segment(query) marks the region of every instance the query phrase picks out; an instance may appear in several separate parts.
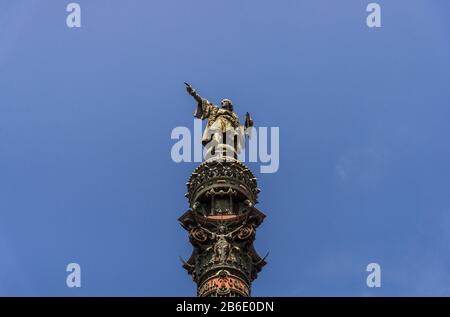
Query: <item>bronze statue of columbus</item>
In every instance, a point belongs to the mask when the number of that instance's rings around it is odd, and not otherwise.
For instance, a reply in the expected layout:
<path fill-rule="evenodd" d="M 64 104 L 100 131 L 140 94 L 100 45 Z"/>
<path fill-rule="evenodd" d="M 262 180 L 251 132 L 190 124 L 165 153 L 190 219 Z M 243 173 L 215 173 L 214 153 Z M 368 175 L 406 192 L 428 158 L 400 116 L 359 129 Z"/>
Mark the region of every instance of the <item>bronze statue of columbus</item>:
<path fill-rule="evenodd" d="M 245 135 L 250 136 L 251 127 L 253 127 L 253 121 L 248 112 L 246 114 L 245 122 L 243 126 L 241 126 L 237 115 L 234 111 L 232 101 L 229 99 L 222 99 L 220 107 L 214 105 L 206 99 L 201 97 L 191 85 L 186 82 L 185 83 L 187 91 L 197 102 L 197 108 L 193 116 L 202 120 L 208 119 L 208 121 L 202 137 L 202 143 L 204 146 L 208 145 L 212 140 L 215 145 L 222 144 L 228 144 L 228 141 L 234 142 L 233 149 L 238 154 L 243 146 Z"/>

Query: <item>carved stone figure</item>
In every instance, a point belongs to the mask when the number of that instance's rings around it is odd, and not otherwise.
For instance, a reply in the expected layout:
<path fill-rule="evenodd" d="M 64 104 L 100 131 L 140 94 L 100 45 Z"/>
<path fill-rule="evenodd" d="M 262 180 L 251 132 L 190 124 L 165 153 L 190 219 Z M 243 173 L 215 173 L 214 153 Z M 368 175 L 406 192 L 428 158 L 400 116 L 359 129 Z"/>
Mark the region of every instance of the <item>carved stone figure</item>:
<path fill-rule="evenodd" d="M 227 240 L 227 238 L 223 235 L 219 235 L 217 241 L 214 245 L 214 254 L 213 261 L 215 262 L 224 263 L 228 260 L 229 254 L 230 256 L 231 245 Z"/>

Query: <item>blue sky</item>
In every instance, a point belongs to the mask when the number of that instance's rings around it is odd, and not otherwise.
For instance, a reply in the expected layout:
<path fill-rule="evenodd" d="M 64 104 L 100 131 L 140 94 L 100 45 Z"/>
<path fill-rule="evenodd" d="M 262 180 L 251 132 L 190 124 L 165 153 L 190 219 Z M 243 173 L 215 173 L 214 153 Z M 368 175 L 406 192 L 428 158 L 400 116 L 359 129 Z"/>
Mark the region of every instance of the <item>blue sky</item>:
<path fill-rule="evenodd" d="M 248 164 L 258 177 L 261 189 L 259 208 L 268 215 L 257 234 L 256 247 L 261 254 L 270 251 L 269 262 L 253 285 L 253 296 L 308 296 L 450 295 L 450 148 L 448 143 L 450 110 L 450 4 L 447 0 L 377 1 L 382 7 L 382 28 L 371 29 L 366 26 L 366 1 L 284 0 L 145 1 L 81 0 L 82 28 L 70 29 L 65 25 L 67 1 L 0 0 L 0 295 L 56 295 L 195 296 L 195 285 L 180 265 L 178 255 L 189 257 L 191 250 L 186 233 L 176 220 L 188 208 L 185 183 L 197 163 L 174 163 L 170 156 L 172 129 L 177 126 L 193 127 L 194 101 L 187 95 L 182 81 L 190 81 L 202 95 L 215 102 L 231 97 L 240 116 L 251 111 L 257 126 L 280 126 L 280 170 L 273 174 L 259 174 L 259 164 Z M 82 288 L 67 289 L 65 266 L 72 261 L 82 265 Z M 382 269 L 382 288 L 371 289 L 366 286 L 366 264 L 377 261 Z"/>

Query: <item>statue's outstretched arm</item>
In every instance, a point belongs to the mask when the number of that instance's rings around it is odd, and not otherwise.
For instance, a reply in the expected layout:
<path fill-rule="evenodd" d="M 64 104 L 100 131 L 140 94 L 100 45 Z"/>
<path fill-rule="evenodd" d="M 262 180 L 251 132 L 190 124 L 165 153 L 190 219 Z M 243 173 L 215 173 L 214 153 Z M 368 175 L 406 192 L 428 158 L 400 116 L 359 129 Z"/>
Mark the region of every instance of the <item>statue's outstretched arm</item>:
<path fill-rule="evenodd" d="M 202 101 L 202 97 L 201 96 L 197 94 L 196 90 L 188 83 L 186 82 L 184 82 L 186 86 L 187 92 L 199 103 L 203 102 Z"/>

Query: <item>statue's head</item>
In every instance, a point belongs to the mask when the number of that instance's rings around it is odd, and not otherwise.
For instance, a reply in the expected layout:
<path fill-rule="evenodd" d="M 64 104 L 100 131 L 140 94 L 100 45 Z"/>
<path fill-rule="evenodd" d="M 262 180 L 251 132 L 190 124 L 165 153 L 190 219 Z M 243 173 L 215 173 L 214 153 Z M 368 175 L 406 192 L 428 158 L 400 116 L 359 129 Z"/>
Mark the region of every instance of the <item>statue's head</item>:
<path fill-rule="evenodd" d="M 231 100 L 229 99 L 223 99 L 221 102 L 221 108 L 231 111 L 233 111 L 233 105 Z"/>

